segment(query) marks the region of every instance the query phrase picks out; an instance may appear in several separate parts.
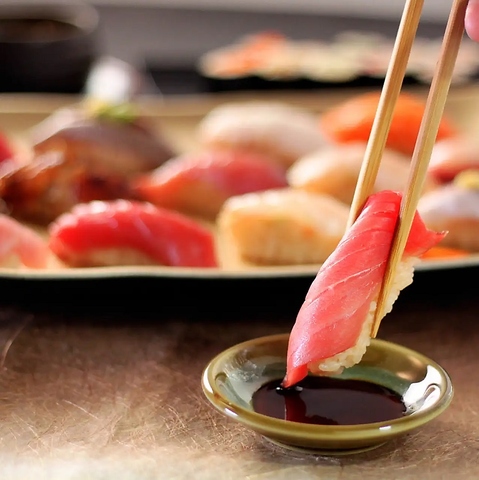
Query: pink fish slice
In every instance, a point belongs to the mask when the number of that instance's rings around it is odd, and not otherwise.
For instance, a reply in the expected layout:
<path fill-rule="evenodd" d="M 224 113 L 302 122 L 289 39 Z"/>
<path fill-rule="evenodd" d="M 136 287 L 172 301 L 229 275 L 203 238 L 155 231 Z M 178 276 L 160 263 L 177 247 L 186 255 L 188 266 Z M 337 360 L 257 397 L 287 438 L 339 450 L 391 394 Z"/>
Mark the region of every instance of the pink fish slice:
<path fill-rule="evenodd" d="M 204 217 L 215 218 L 225 201 L 232 196 L 272 189 L 286 187 L 287 183 L 285 169 L 272 161 L 266 156 L 238 150 L 208 150 L 199 152 L 189 153 L 173 158 L 155 170 L 141 177 L 134 183 L 134 187 L 139 197 L 158 206 L 169 208 Z"/>
<path fill-rule="evenodd" d="M 38 234 L 33 230 L 12 218 L 5 215 L 0 215 L 0 262 L 6 262 L 12 255 L 17 257 L 24 266 L 37 269 L 46 268 L 50 254 L 47 242 Z"/>

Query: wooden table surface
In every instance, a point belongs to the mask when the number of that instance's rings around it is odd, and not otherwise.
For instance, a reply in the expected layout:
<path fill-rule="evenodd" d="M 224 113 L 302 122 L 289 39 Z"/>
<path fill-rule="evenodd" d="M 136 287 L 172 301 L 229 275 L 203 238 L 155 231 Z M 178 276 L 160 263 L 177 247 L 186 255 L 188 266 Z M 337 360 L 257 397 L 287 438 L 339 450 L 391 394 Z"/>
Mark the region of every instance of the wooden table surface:
<path fill-rule="evenodd" d="M 232 344 L 258 336 L 289 331 L 311 278 L 220 281 L 172 279 L 116 279 L 96 281 L 0 281 L 2 297 L 0 312 L 2 346 L 15 336 L 0 372 L 0 479 L 84 480 L 217 479 L 418 479 L 479 479 L 479 411 L 478 402 L 479 300 L 476 287 L 479 271 L 476 267 L 459 270 L 417 273 L 415 282 L 400 297 L 392 313 L 384 320 L 379 336 L 414 348 L 438 361 L 450 372 L 455 388 L 455 397 L 449 410 L 424 428 L 371 452 L 348 457 L 330 458 L 302 455 L 280 449 L 212 409 L 201 392 L 200 375 L 209 359 Z M 228 305 L 224 309 L 217 304 L 219 297 Z"/>

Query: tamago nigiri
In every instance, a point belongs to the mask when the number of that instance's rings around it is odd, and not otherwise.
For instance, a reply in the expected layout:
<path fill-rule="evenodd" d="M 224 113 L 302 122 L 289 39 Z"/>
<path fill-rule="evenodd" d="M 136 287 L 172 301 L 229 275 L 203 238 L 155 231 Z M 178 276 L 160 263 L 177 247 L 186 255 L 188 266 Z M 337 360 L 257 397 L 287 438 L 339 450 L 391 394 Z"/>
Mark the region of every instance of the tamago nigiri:
<path fill-rule="evenodd" d="M 346 233 L 335 250 L 322 266 L 312 283 L 298 314 L 289 339 L 286 376 L 283 382 L 283 387 L 290 387 L 304 378 L 309 372 L 321 374 L 334 374 L 359 362 L 364 354 L 370 341 L 377 300 L 385 273 L 401 202 L 401 194 L 391 191 L 381 191 L 369 197 L 357 220 Z M 446 235 L 429 230 L 416 212 L 401 262 L 396 271 L 393 285 L 387 299 L 385 314 L 390 311 L 401 290 L 412 283 L 414 268 L 420 256 L 440 241 Z"/>

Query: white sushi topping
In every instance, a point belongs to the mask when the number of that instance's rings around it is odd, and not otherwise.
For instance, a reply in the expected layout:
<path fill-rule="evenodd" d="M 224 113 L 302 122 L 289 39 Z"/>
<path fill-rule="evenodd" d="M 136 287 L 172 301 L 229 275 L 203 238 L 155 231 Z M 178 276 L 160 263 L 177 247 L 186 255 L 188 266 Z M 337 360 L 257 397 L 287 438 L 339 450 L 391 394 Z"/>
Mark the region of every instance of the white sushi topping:
<path fill-rule="evenodd" d="M 275 150 L 279 150 L 288 155 L 298 157 L 315 150 L 326 144 L 318 127 L 316 116 L 310 112 L 286 103 L 262 101 L 234 103 L 227 103 L 213 109 L 202 121 L 198 127 L 200 141 L 205 144 L 224 141 L 231 145 L 239 146 L 260 143 Z"/>
<path fill-rule="evenodd" d="M 479 217 L 479 189 L 469 189 L 461 187 L 455 184 L 448 184 L 437 190 L 429 192 L 422 197 L 418 205 L 418 210 L 425 223 L 429 226 L 441 219 L 448 218 L 463 219 Z"/>
<path fill-rule="evenodd" d="M 371 302 L 369 312 L 364 322 L 359 336 L 354 346 L 332 357 L 325 359 L 318 363 L 312 363 L 308 364 L 308 368 L 312 373 L 321 374 L 339 374 L 344 368 L 348 368 L 360 362 L 370 343 L 371 337 L 371 332 L 376 310 L 377 302 L 375 300 Z M 391 311 L 394 303 L 398 297 L 401 290 L 405 288 L 413 282 L 414 266 L 421 260 L 417 257 L 410 257 L 399 263 L 394 280 L 385 304 L 384 316 Z"/>

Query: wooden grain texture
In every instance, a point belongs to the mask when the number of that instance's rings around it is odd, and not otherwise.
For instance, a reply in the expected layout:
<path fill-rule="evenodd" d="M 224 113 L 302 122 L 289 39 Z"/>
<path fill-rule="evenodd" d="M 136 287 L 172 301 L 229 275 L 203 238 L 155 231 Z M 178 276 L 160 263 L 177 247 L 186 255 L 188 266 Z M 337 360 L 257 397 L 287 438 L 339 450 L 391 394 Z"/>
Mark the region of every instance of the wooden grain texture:
<path fill-rule="evenodd" d="M 201 479 L 375 479 L 471 479 L 479 477 L 479 411 L 476 400 L 479 394 L 477 348 L 479 343 L 478 300 L 473 287 L 478 269 L 462 272 L 420 274 L 413 285 L 404 291 L 392 313 L 384 320 L 380 336 L 418 350 L 438 361 L 449 371 L 457 392 L 450 408 L 428 426 L 372 452 L 345 458 L 304 456 L 277 448 L 214 410 L 204 398 L 200 386 L 201 370 L 212 357 L 234 343 L 258 336 L 289 331 L 294 320 L 294 312 L 306 290 L 306 284 L 264 282 L 253 286 L 234 283 L 220 293 L 231 307 L 222 310 L 216 303 L 217 288 L 199 283 L 187 290 L 179 282 L 176 293 L 152 281 L 148 285 L 129 282 L 107 297 L 104 304 L 85 306 L 93 296 L 86 288 L 79 289 L 73 282 L 55 287 L 57 296 L 49 301 L 29 283 L 13 286 L 1 283 L 4 299 L 0 308 L 1 341 L 8 339 L 15 326 L 26 319 L 28 323 L 12 344 L 0 374 L 0 464 L 2 480 L 18 480 L 28 478 L 56 480 L 85 479 L 100 480 Z M 92 285 L 92 290 L 106 288 L 107 283 Z M 183 304 L 177 303 L 183 289 Z M 9 294 L 15 290 L 19 299 Z M 144 303 L 142 294 L 151 300 Z"/>

